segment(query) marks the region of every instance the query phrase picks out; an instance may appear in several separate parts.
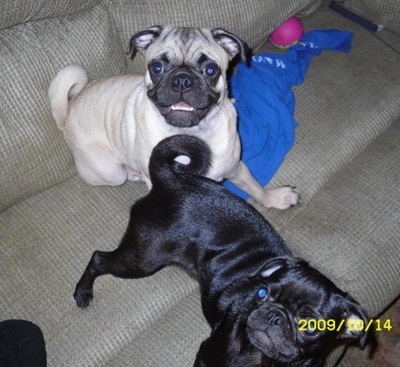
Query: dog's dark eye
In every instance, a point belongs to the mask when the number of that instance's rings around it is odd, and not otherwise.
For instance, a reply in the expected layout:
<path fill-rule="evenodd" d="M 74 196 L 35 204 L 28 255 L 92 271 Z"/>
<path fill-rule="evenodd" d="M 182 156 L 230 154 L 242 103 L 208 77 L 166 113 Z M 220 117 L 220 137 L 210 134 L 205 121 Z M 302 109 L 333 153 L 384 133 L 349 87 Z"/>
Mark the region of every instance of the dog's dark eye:
<path fill-rule="evenodd" d="M 259 300 L 265 300 L 269 294 L 269 290 L 266 288 L 260 288 L 258 291 L 257 296 Z"/>
<path fill-rule="evenodd" d="M 308 336 L 312 337 L 313 336 L 317 335 L 318 334 L 318 330 L 315 328 L 310 328 L 310 327 L 306 329 L 305 332 L 307 335 Z"/>
<path fill-rule="evenodd" d="M 153 75 L 159 75 L 163 73 L 164 69 L 164 68 L 161 64 L 157 63 L 154 63 L 151 67 L 151 69 L 150 69 Z"/>
<path fill-rule="evenodd" d="M 210 65 L 205 66 L 203 70 L 204 75 L 208 77 L 212 78 L 216 76 L 218 72 L 218 68 L 217 66 L 213 64 L 208 64 Z"/>
<path fill-rule="evenodd" d="M 319 324 L 317 320 L 315 319 L 301 319 L 299 323 L 299 330 L 303 331 L 307 337 L 314 337 L 318 335 L 320 330 L 318 328 Z"/>

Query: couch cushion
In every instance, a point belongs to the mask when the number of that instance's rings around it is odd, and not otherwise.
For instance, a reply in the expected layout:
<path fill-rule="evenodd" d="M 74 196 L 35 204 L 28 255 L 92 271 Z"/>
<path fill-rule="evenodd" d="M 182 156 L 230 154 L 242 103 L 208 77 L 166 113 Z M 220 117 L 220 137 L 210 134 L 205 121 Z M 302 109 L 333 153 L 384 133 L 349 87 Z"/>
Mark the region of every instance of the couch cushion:
<path fill-rule="evenodd" d="M 306 30 L 333 28 L 354 31 L 352 50 L 349 54 L 333 52 L 325 52 L 320 56 L 313 59 L 303 84 L 295 88 L 296 104 L 295 116 L 298 122 L 295 143 L 282 165 L 269 184 L 272 187 L 288 184 L 296 186 L 301 195 L 301 204 L 286 211 L 267 210 L 256 204 L 258 208 L 275 224 L 278 229 L 291 221 L 323 186 L 400 116 L 400 75 L 398 67 L 400 63 L 400 55 L 379 39 L 371 36 L 370 32 L 326 7 L 321 7 L 318 11 L 303 20 Z"/>
<path fill-rule="evenodd" d="M 130 361 L 130 366 L 138 367 L 161 366 L 187 367 L 193 365 L 196 355 L 202 341 L 208 337 L 210 333 L 210 329 L 201 312 L 200 295 L 199 291 L 196 289 L 181 302 L 154 325 L 131 343 L 128 343 L 122 350 L 107 361 L 106 366 L 119 367 L 127 367 L 127 361 Z"/>
<path fill-rule="evenodd" d="M 0 175 L 0 210 L 5 208 L 40 190 L 59 183 L 71 175 L 73 171 L 72 159 L 61 133 L 57 128 L 51 114 L 47 93 L 50 82 L 60 68 L 70 63 L 79 63 L 88 68 L 91 77 L 120 73 L 124 69 L 126 60 L 117 32 L 110 21 L 106 10 L 102 4 L 89 10 L 60 18 L 48 19 L 24 24 L 0 31 L 0 62 L 2 66 L 0 77 L 0 159 L 2 163 Z M 50 32 L 53 36 L 47 37 Z"/>
<path fill-rule="evenodd" d="M 297 256 L 301 256 L 307 259 L 333 280 L 337 285 L 354 296 L 365 307 L 371 316 L 375 316 L 393 301 L 400 293 L 400 284 L 399 279 L 400 265 L 400 205 L 399 169 L 400 155 L 400 119 L 391 125 L 382 135 L 371 143 L 364 151 L 328 183 L 296 217 L 285 229 L 282 234 Z"/>
<path fill-rule="evenodd" d="M 278 25 L 291 16 L 298 13 L 309 14 L 320 6 L 322 0 L 301 0 L 289 1 L 257 0 L 242 2 L 204 0 L 193 2 L 183 2 L 179 0 L 137 1 L 123 0 L 118 2 L 112 1 L 107 1 L 111 12 L 115 17 L 117 26 L 121 33 L 123 44 L 128 45 L 130 37 L 135 33 L 150 26 L 157 24 L 170 24 L 177 26 L 222 27 L 234 33 L 248 43 L 251 48 L 258 47 Z M 139 54 L 131 65 L 131 71 L 141 72 L 144 70 L 143 59 Z"/>
<path fill-rule="evenodd" d="M 7 28 L 17 24 L 50 17 L 61 16 L 88 9 L 97 4 L 100 0 L 55 0 L 49 1 L 45 0 L 27 1 L 2 0 L 1 4 L 0 21 L 0 29 Z"/>
<path fill-rule="evenodd" d="M 399 227 L 400 215 L 399 163 L 400 159 L 400 119 L 376 139 L 349 164 L 334 177 L 312 199 L 306 207 L 302 207 L 295 217 L 281 231 L 282 236 L 295 255 L 306 259 L 314 266 L 331 279 L 338 287 L 352 295 L 367 311 L 371 318 L 376 318 L 400 293 L 399 275 L 400 271 L 400 231 Z M 336 366 L 337 361 L 344 349 L 343 342 L 327 356 L 325 367 Z"/>
<path fill-rule="evenodd" d="M 130 205 L 147 191 L 144 184 L 131 183 L 117 189 L 108 187 L 95 188 L 85 184 L 75 175 L 70 180 L 37 194 L 5 211 L 0 216 L 0 231 L 3 245 L 0 260 L 0 287 L 2 291 L 0 305 L 1 319 L 21 318 L 33 321 L 42 328 L 46 341 L 49 366 L 100 366 L 103 359 L 118 352 L 185 298 L 197 287 L 197 283 L 176 267 L 169 267 L 153 276 L 138 280 L 123 280 L 108 276 L 100 277 L 94 286 L 94 300 L 88 309 L 82 310 L 77 307 L 72 296 L 76 284 L 83 272 L 94 250 L 111 250 L 116 248 L 125 230 L 128 221 Z"/>

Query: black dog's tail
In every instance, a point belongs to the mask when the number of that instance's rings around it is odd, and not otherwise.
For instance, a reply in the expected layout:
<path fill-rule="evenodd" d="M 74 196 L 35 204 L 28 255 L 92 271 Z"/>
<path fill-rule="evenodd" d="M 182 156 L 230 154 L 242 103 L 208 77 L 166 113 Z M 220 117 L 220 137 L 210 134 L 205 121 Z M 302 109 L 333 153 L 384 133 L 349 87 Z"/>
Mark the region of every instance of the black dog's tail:
<path fill-rule="evenodd" d="M 150 177 L 153 185 L 176 179 L 176 174 L 190 174 L 194 175 L 205 176 L 211 164 L 211 152 L 209 146 L 202 140 L 196 137 L 187 135 L 174 135 L 163 140 L 155 146 L 151 155 L 149 165 Z"/>

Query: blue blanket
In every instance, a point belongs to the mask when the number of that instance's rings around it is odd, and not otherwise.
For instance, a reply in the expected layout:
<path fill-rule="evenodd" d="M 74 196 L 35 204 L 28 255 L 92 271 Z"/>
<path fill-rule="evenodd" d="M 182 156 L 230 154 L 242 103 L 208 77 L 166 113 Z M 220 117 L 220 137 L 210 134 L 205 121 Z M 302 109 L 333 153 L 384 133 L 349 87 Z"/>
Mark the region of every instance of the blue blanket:
<path fill-rule="evenodd" d="M 258 182 L 263 186 L 268 183 L 277 170 L 294 143 L 297 123 L 294 118 L 295 104 L 295 97 L 291 87 L 302 83 L 313 56 L 318 55 L 324 50 L 329 50 L 347 52 L 351 50 L 352 33 L 338 30 L 315 30 L 304 34 L 300 42 L 289 48 L 285 54 L 263 53 L 253 56 L 249 63 L 239 63 L 237 71 L 230 79 L 231 96 L 236 99 L 235 105 L 238 115 L 238 129 L 242 147 L 242 159 Z M 228 181 L 223 181 L 224 186 L 246 200 L 249 196 Z"/>

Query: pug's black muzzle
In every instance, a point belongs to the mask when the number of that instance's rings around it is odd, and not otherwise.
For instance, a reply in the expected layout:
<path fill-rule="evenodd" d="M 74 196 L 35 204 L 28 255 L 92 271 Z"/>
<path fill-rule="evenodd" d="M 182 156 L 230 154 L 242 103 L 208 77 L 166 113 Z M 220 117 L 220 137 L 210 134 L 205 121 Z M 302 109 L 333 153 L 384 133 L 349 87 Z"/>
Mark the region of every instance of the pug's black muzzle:
<path fill-rule="evenodd" d="M 152 78 L 156 83 L 154 87 L 147 92 L 148 96 L 153 102 L 165 119 L 168 124 L 178 127 L 192 127 L 198 125 L 207 115 L 214 106 L 218 104 L 220 94 L 214 91 L 208 82 L 206 77 L 195 71 L 182 67 L 170 72 L 165 73 L 162 78 Z"/>
<path fill-rule="evenodd" d="M 188 73 L 183 71 L 178 73 L 177 73 L 172 80 L 172 87 L 174 90 L 182 95 L 190 90 L 193 84 L 193 79 L 191 75 Z"/>

